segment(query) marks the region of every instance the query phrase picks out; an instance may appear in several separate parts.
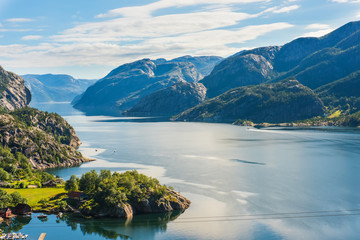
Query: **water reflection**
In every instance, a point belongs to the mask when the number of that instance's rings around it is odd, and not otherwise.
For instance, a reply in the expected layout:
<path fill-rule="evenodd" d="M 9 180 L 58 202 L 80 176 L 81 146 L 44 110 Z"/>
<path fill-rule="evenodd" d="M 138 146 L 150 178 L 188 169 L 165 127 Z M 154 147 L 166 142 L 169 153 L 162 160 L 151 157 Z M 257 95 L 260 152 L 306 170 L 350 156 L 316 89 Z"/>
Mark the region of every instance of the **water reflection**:
<path fill-rule="evenodd" d="M 33 218 L 29 217 L 18 216 L 12 219 L 6 219 L 2 222 L 0 224 L 0 229 L 4 231 L 4 233 L 18 232 L 18 231 L 22 230 L 25 225 L 29 224 L 32 219 Z"/>
<path fill-rule="evenodd" d="M 74 232 L 81 232 L 83 236 L 87 236 L 86 239 L 97 239 L 100 237 L 106 239 L 133 239 L 134 235 L 151 238 L 151 236 L 155 236 L 157 233 L 166 232 L 167 228 L 167 223 L 174 220 L 183 213 L 179 211 L 172 212 L 159 214 L 149 214 L 136 216 L 131 219 L 125 219 L 107 218 L 95 219 L 93 218 L 87 219 L 75 214 L 65 214 L 61 217 L 56 217 L 53 215 L 48 215 L 48 225 L 46 225 L 46 229 L 51 232 L 55 229 L 65 227 Z M 6 220 L 0 224 L 1 229 L 6 233 L 14 232 L 18 232 L 26 226 L 28 228 L 24 231 L 30 231 L 27 229 L 35 228 L 39 228 L 39 222 L 34 220 L 30 217 L 17 217 L 15 218 Z M 52 237 L 50 239 L 56 239 L 58 238 Z"/>

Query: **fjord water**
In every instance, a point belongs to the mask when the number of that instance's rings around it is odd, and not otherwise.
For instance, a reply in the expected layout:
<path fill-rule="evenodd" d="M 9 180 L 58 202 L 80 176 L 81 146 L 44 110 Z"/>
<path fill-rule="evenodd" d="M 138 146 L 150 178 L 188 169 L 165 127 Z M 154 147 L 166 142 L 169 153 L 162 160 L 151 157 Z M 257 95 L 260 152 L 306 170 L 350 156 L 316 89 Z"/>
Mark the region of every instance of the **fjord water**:
<path fill-rule="evenodd" d="M 70 219 L 56 222 L 55 216 L 50 216 L 47 222 L 41 223 L 35 219 L 23 227 L 23 232 L 36 233 L 45 231 L 38 226 L 44 226 L 50 239 L 244 239 L 358 239 L 360 235 L 360 193 L 360 131 L 356 129 L 335 128 L 289 129 L 267 129 L 261 130 L 224 124 L 193 123 L 181 122 L 151 122 L 137 119 L 97 116 L 85 116 L 67 106 L 66 104 L 36 106 L 41 109 L 51 111 L 58 111 L 75 129 L 83 144 L 80 149 L 84 155 L 94 157 L 97 161 L 87 163 L 75 168 L 53 170 L 52 172 L 66 179 L 72 174 L 79 175 L 90 170 L 110 169 L 115 172 L 135 169 L 150 176 L 158 178 L 160 182 L 172 186 L 192 201 L 190 208 L 180 215 L 176 213 L 169 215 L 146 215 L 135 217 L 130 221 L 111 219 L 96 219 L 92 220 Z"/>

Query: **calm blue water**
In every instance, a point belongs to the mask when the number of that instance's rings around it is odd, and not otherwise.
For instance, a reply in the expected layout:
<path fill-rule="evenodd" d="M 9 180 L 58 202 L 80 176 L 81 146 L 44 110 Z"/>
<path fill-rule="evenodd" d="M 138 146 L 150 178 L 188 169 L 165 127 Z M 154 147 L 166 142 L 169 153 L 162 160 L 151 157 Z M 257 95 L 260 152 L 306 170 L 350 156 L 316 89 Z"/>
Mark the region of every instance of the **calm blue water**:
<path fill-rule="evenodd" d="M 87 156 L 94 157 L 97 161 L 83 164 L 82 167 L 52 171 L 65 179 L 74 174 L 79 176 L 83 173 L 92 169 L 110 169 L 114 171 L 125 171 L 129 169 L 136 169 L 143 173 L 159 179 L 162 183 L 173 186 L 192 201 L 191 207 L 182 214 L 139 216 L 130 221 L 107 219 L 85 221 L 81 219 L 68 219 L 56 222 L 56 217 L 51 215 L 46 223 L 33 218 L 21 231 L 36 236 L 45 231 L 51 239 L 207 239 L 360 239 L 360 210 L 360 131 L 356 129 L 322 128 L 301 130 L 285 129 L 258 130 L 251 128 L 220 124 L 169 122 L 129 122 L 128 119 L 98 116 L 94 117 L 84 116 L 64 104 L 36 106 L 41 109 L 59 112 L 73 125 L 83 144 L 80 150 Z"/>

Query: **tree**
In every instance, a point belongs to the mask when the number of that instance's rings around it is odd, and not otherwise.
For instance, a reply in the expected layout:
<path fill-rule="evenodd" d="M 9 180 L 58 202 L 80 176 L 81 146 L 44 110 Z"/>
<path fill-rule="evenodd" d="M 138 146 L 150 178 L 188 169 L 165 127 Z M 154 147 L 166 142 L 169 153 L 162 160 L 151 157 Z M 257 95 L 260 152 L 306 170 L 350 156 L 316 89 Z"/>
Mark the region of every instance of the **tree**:
<path fill-rule="evenodd" d="M 77 191 L 79 188 L 79 179 L 74 175 L 72 175 L 69 180 L 66 181 L 65 186 L 65 190 L 70 192 L 71 191 Z"/>
<path fill-rule="evenodd" d="M 0 168 L 0 181 L 6 181 L 10 179 L 10 176 L 4 169 Z"/>
<path fill-rule="evenodd" d="M 0 208 L 3 208 L 8 207 L 9 201 L 9 199 L 10 201 L 9 196 L 6 191 L 5 191 L 1 189 L 0 190 Z"/>
<path fill-rule="evenodd" d="M 9 193 L 10 204 L 11 206 L 15 206 L 20 203 L 27 203 L 27 199 L 22 197 L 20 193 L 16 191 L 14 192 L 10 194 Z"/>
<path fill-rule="evenodd" d="M 93 192 L 96 188 L 98 181 L 99 181 L 97 172 L 94 170 L 91 171 L 84 174 L 83 174 L 79 182 L 79 187 L 81 191 L 83 191 L 88 194 Z"/>

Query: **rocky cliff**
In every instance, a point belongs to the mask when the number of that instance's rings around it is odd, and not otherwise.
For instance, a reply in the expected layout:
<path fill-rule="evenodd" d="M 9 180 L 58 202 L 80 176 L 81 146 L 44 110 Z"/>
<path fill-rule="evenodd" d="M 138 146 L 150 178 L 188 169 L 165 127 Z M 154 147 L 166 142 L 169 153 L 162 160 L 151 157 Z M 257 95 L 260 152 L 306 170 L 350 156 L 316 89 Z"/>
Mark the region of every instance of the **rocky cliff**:
<path fill-rule="evenodd" d="M 23 79 L 17 75 L 11 72 L 5 71 L 0 65 L 0 106 L 6 109 L 11 110 L 18 109 L 26 106 L 30 103 L 31 99 L 31 95 L 29 90 L 25 86 Z"/>
<path fill-rule="evenodd" d="M 17 110 L 10 112 L 3 112 L 0 116 L 0 142 L 3 147 L 10 148 L 12 153 L 20 152 L 26 156 L 34 169 L 41 169 L 59 167 L 70 167 L 89 160 L 85 158 L 76 150 L 81 143 L 74 130 L 64 119 L 57 114 L 53 113 L 47 113 L 28 107 L 26 108 Z"/>
<path fill-rule="evenodd" d="M 241 86 L 250 85 L 260 84 L 270 79 L 273 74 L 273 67 L 270 61 L 262 55 L 250 53 L 236 55 L 228 58 L 216 65 L 214 69 L 210 75 L 206 77 L 201 81 L 208 90 L 207 94 L 208 98 L 212 98 L 221 94 L 232 88 Z"/>
<path fill-rule="evenodd" d="M 206 94 L 206 89 L 201 83 L 197 83 L 179 82 L 167 88 L 157 91 L 146 96 L 141 99 L 135 106 L 128 110 L 124 112 L 124 115 L 129 116 L 172 116 L 180 113 L 188 109 L 197 105 L 205 100 Z"/>
<path fill-rule="evenodd" d="M 232 89 L 225 93 L 220 95 L 184 112 L 172 119 L 178 121 L 195 121 L 218 122 L 224 122 L 231 123 L 239 119 L 245 120 L 249 120 L 256 123 L 266 122 L 273 123 L 289 122 L 304 119 L 325 114 L 325 108 L 322 102 L 312 90 L 302 85 L 296 80 L 290 79 L 271 84 L 262 84 L 254 86 L 246 86 Z"/>

